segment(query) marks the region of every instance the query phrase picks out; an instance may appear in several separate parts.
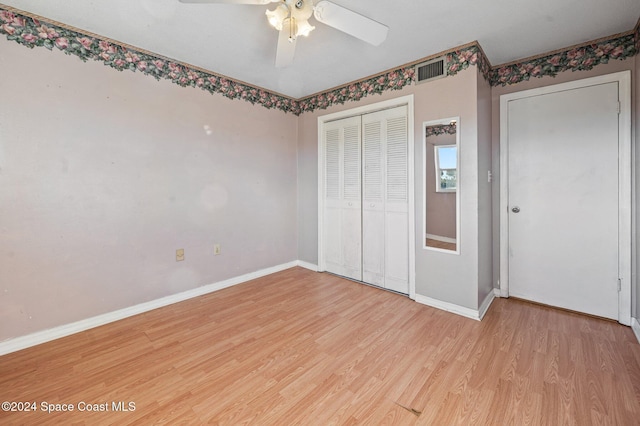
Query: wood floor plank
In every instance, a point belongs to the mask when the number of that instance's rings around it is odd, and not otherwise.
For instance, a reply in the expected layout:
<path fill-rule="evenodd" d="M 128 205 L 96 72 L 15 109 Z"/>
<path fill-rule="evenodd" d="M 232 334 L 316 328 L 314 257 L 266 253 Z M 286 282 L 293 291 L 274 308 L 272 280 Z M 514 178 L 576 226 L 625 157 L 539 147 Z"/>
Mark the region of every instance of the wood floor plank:
<path fill-rule="evenodd" d="M 640 346 L 629 328 L 613 322 L 511 299 L 496 299 L 481 323 L 416 303 L 405 297 L 331 275 L 294 268 L 269 276 L 0 357 L 0 398 L 4 401 L 27 401 L 75 404 L 74 412 L 0 412 L 0 424 L 164 424 L 355 425 L 359 424 L 438 425 L 560 425 L 640 425 Z M 76 409 L 79 403 L 108 403 L 109 412 L 89 412 Z M 135 410 L 117 411 L 118 403 L 135 402 Z"/>

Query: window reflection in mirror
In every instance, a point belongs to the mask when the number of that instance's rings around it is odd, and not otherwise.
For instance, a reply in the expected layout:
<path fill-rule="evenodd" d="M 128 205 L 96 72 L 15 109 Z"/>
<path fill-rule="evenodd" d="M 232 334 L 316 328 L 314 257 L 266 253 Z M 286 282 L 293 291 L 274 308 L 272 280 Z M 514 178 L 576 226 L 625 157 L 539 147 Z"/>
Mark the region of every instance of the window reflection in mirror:
<path fill-rule="evenodd" d="M 459 121 L 458 117 L 455 117 L 424 123 L 425 140 L 424 159 L 424 198 L 425 212 L 424 219 L 425 223 L 424 248 L 455 253 L 459 253 L 458 223 L 459 183 Z"/>
<path fill-rule="evenodd" d="M 457 149 L 456 145 L 435 145 L 434 148 L 435 168 L 436 174 L 436 192 L 455 192 L 457 187 Z"/>

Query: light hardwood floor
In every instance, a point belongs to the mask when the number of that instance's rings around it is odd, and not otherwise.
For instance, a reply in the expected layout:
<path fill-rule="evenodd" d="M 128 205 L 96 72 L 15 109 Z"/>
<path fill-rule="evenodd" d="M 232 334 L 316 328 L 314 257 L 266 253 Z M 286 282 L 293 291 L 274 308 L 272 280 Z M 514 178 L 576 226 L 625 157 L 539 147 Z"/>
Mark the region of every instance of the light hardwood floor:
<path fill-rule="evenodd" d="M 415 303 L 408 298 L 328 275 L 295 268 L 15 353 L 0 357 L 0 392 L 2 401 L 36 401 L 39 411 L 28 413 L 0 412 L 0 424 L 190 424 L 327 425 L 331 424 L 510 425 L 640 425 L 640 347 L 631 330 L 616 323 L 515 300 L 496 299 L 481 323 Z M 135 412 L 78 412 L 77 403 L 109 403 L 114 401 L 135 402 Z M 39 409 L 42 402 L 76 404 L 76 411 L 46 414 Z"/>

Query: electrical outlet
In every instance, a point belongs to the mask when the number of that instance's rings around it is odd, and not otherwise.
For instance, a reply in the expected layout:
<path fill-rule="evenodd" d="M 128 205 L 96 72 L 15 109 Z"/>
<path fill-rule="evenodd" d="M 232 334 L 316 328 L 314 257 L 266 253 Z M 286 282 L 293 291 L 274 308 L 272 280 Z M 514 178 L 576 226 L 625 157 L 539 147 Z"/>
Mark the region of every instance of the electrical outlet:
<path fill-rule="evenodd" d="M 176 261 L 184 261 L 184 249 L 177 249 L 176 252 Z"/>
<path fill-rule="evenodd" d="M 215 244 L 214 247 L 214 255 L 220 255 L 221 253 L 221 248 L 220 244 Z"/>

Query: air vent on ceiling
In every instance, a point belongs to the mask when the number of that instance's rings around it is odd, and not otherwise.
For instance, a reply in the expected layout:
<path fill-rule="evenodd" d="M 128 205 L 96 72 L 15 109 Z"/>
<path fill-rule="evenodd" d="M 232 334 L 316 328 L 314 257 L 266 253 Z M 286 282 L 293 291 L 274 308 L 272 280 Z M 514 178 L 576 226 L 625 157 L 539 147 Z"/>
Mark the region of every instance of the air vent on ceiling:
<path fill-rule="evenodd" d="M 446 62 L 445 57 L 441 57 L 416 65 L 415 73 L 416 77 L 416 84 L 422 83 L 428 81 L 444 77 L 446 74 Z"/>

